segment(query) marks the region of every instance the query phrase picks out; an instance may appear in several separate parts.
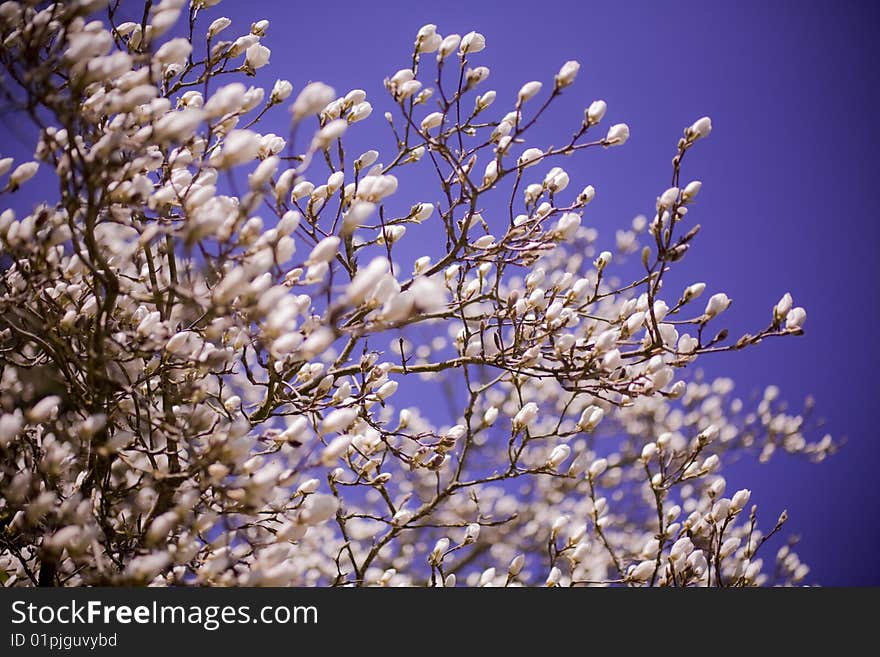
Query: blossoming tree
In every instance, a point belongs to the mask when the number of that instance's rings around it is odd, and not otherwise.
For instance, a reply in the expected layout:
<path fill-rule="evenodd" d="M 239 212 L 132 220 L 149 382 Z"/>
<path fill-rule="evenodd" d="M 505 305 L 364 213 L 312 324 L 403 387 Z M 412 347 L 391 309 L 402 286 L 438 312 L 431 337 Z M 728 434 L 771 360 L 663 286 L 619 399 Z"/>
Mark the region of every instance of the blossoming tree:
<path fill-rule="evenodd" d="M 441 35 L 433 24 L 419 29 L 408 65 L 386 79 L 385 119 L 371 117 L 378 150 L 350 154 L 344 137 L 374 109 L 361 89 L 341 94 L 317 81 L 297 91 L 283 79 L 270 90 L 247 85 L 248 76 L 269 63 L 268 21 L 255 22 L 247 34 L 227 39 L 228 19 L 209 14 L 218 0 L 145 2 L 78 0 L 58 3 L 4 2 L 0 7 L 3 104 L 28 119 L 38 137 L 33 161 L 0 160 L 4 205 L 0 226 L 0 576 L 5 585 L 154 584 L 249 585 L 587 585 L 743 586 L 804 581 L 808 570 L 786 544 L 762 547 L 784 525 L 785 514 L 760 521 L 747 489 L 726 494 L 720 467 L 726 456 L 747 450 L 768 459 L 776 449 L 818 460 L 836 448 L 829 437 L 810 441 L 805 416 L 788 414 L 771 386 L 754 408 L 734 397 L 730 380 L 703 381 L 691 365 L 706 353 L 744 349 L 770 338 L 801 334 L 806 312 L 784 295 L 761 328 L 733 340 L 717 323 L 732 300 L 698 282 L 678 291 L 663 287 L 669 269 L 683 265 L 700 229 L 690 216 L 702 184 L 682 178 L 682 161 L 712 130 L 708 117 L 693 123 L 675 145 L 670 186 L 656 198 L 656 215 L 617 231 L 618 252 L 637 256 L 615 274 L 611 251 L 598 252 L 588 209 L 595 188 L 573 191 L 561 157 L 595 157 L 628 141 L 627 124 L 600 129 L 607 105 L 597 99 L 555 148 L 530 143 L 530 130 L 576 78 L 580 64 L 566 61 L 554 78 L 526 83 L 512 100 L 485 88 L 490 69 L 477 64 L 486 39 L 479 33 Z M 394 174 L 424 167 L 436 182 L 409 199 Z M 282 135 L 260 133 L 261 121 L 269 112 L 286 114 L 291 131 Z M 34 196 L 35 174 L 46 181 L 41 204 L 24 208 L 19 188 Z M 420 239 L 439 247 L 440 255 L 411 257 Z"/>

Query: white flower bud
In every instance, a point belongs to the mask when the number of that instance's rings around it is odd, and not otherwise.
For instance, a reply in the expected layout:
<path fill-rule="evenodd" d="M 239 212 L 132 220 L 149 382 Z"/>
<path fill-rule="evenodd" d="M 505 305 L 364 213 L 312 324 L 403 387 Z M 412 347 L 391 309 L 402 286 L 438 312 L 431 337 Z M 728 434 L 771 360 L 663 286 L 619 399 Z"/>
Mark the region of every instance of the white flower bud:
<path fill-rule="evenodd" d="M 564 63 L 560 69 L 554 80 L 557 89 L 561 89 L 572 84 L 578 73 L 581 64 L 573 59 Z"/>
<path fill-rule="evenodd" d="M 525 168 L 535 165 L 543 158 L 544 154 L 542 150 L 538 148 L 530 148 L 522 153 L 518 160 L 518 167 Z"/>
<path fill-rule="evenodd" d="M 591 185 L 587 185 L 578 197 L 578 201 L 581 205 L 585 205 L 591 202 L 595 197 L 596 193 L 595 188 Z"/>
<path fill-rule="evenodd" d="M 300 495 L 306 495 L 314 493 L 319 488 L 320 484 L 320 480 L 316 478 L 311 478 L 301 483 L 296 489 L 295 494 Z"/>
<path fill-rule="evenodd" d="M 355 162 L 355 167 L 360 170 L 370 167 L 375 163 L 379 155 L 378 151 L 374 150 L 369 150 L 362 154 Z"/>
<path fill-rule="evenodd" d="M 686 288 L 683 295 L 685 301 L 690 301 L 697 298 L 702 294 L 707 284 L 700 282 L 691 285 Z"/>
<path fill-rule="evenodd" d="M 209 26 L 207 33 L 208 37 L 211 38 L 215 36 L 225 29 L 231 24 L 231 20 L 226 17 L 221 17 L 214 20 Z"/>
<path fill-rule="evenodd" d="M 38 424 L 46 422 L 53 418 L 57 414 L 61 401 L 61 397 L 54 395 L 44 397 L 24 414 L 30 424 Z"/>
<path fill-rule="evenodd" d="M 802 327 L 806 319 L 806 312 L 804 308 L 800 307 L 795 307 L 786 315 L 786 328 L 790 330 L 797 330 Z"/>
<path fill-rule="evenodd" d="M 291 83 L 286 80 L 280 79 L 275 82 L 270 95 L 270 102 L 274 104 L 282 102 L 290 96 L 293 88 Z"/>
<path fill-rule="evenodd" d="M 630 135 L 630 131 L 627 124 L 623 123 L 612 125 L 609 129 L 604 141 L 604 145 L 608 146 L 617 145 L 623 145 L 628 139 Z"/>
<path fill-rule="evenodd" d="M 329 442 L 323 450 L 321 454 L 321 463 L 328 467 L 333 465 L 348 451 L 352 438 L 346 434 L 338 436 Z"/>
<path fill-rule="evenodd" d="M 6 448 L 14 439 L 23 426 L 23 420 L 19 411 L 14 414 L 6 414 L 0 415 L 0 448 Z"/>
<path fill-rule="evenodd" d="M 312 149 L 325 149 L 329 147 L 332 142 L 341 137 L 348 127 L 348 122 L 343 119 L 337 119 L 328 123 L 315 134 L 312 144 Z"/>
<path fill-rule="evenodd" d="M 793 300 L 790 293 L 785 293 L 778 303 L 774 306 L 774 320 L 779 321 L 786 318 L 793 306 Z"/>
<path fill-rule="evenodd" d="M 585 113 L 588 125 L 596 125 L 602 120 L 607 110 L 607 103 L 603 100 L 596 100 L 591 103 Z"/>
<path fill-rule="evenodd" d="M 605 269 L 612 259 L 612 253 L 608 251 L 603 251 L 597 258 L 593 263 L 596 269 L 600 272 Z"/>
<path fill-rule="evenodd" d="M 518 104 L 522 104 L 536 95 L 542 87 L 542 83 L 538 81 L 530 81 L 523 85 L 519 91 L 517 100 Z"/>
<path fill-rule="evenodd" d="M 249 185 L 252 190 L 258 190 L 268 183 L 271 178 L 275 173 L 280 163 L 280 159 L 276 156 L 271 156 L 262 161 L 255 170 L 248 178 Z"/>
<path fill-rule="evenodd" d="M 670 555 L 669 557 L 671 561 L 675 562 L 687 557 L 694 549 L 694 545 L 689 537 L 685 536 L 677 540 L 672 546 L 670 550 Z"/>
<path fill-rule="evenodd" d="M 367 219 L 375 210 L 375 204 L 365 201 L 355 201 L 343 217 L 343 223 L 341 231 L 342 235 L 348 235 L 364 224 Z"/>
<path fill-rule="evenodd" d="M 519 554 L 511 560 L 508 569 L 508 573 L 510 577 L 516 577 L 522 570 L 525 564 L 525 558 L 523 554 Z"/>
<path fill-rule="evenodd" d="M 485 38 L 482 34 L 472 31 L 461 38 L 460 47 L 460 54 L 465 55 L 482 51 L 485 47 Z"/>
<path fill-rule="evenodd" d="M 705 471 L 710 472 L 714 471 L 718 468 L 720 464 L 720 460 L 717 455 L 713 454 L 706 459 L 703 463 L 702 467 Z"/>
<path fill-rule="evenodd" d="M 486 410 L 483 416 L 483 421 L 487 426 L 491 426 L 497 419 L 499 412 L 498 407 L 491 407 Z"/>
<path fill-rule="evenodd" d="M 682 197 L 683 201 L 688 202 L 690 201 L 700 192 L 702 185 L 701 181 L 697 180 L 691 182 L 686 186 L 682 192 Z"/>
<path fill-rule="evenodd" d="M 335 97 L 335 92 L 333 88 L 321 82 L 314 82 L 307 85 L 298 95 L 291 108 L 294 120 L 299 121 L 308 116 L 316 114 L 329 104 Z"/>
<path fill-rule="evenodd" d="M 658 210 L 662 210 L 672 208 L 675 203 L 678 199 L 679 193 L 679 187 L 670 187 L 658 198 L 657 205 Z"/>
<path fill-rule="evenodd" d="M 513 425 L 515 429 L 522 429 L 527 427 L 538 417 L 538 406 L 533 402 L 527 402 L 516 414 L 513 420 Z"/>
<path fill-rule="evenodd" d="M 420 223 L 430 218 L 434 211 L 434 206 L 430 203 L 418 203 L 411 211 L 411 218 L 418 223 Z"/>
<path fill-rule="evenodd" d="M 38 162 L 26 162 L 17 166 L 10 175 L 9 182 L 9 186 L 13 189 L 18 187 L 33 177 L 36 173 L 39 167 Z"/>
<path fill-rule="evenodd" d="M 476 105 L 477 111 L 481 111 L 489 107 L 494 101 L 496 97 L 496 91 L 491 90 L 486 92 L 477 98 Z"/>
<path fill-rule="evenodd" d="M 417 276 L 424 273 L 430 266 L 431 262 L 431 256 L 422 256 L 415 261 L 414 266 L 414 275 Z"/>
<path fill-rule="evenodd" d="M 498 177 L 498 162 L 495 160 L 491 160 L 486 166 L 484 173 L 482 184 L 485 187 L 490 185 L 496 181 Z"/>
<path fill-rule="evenodd" d="M 449 538 L 443 537 L 436 542 L 429 556 L 429 562 L 434 565 L 439 565 L 441 562 L 444 555 L 449 548 L 450 544 Z"/>
<path fill-rule="evenodd" d="M 300 511 L 298 518 L 301 523 L 307 525 L 317 525 L 325 522 L 335 515 L 339 507 L 339 501 L 335 496 L 327 494 L 313 494 L 307 500 Z"/>
<path fill-rule="evenodd" d="M 439 127 L 442 123 L 444 118 L 444 114 L 440 112 L 433 112 L 424 118 L 421 123 L 421 129 L 425 132 L 433 128 Z"/>
<path fill-rule="evenodd" d="M 710 298 L 705 309 L 705 315 L 711 318 L 716 316 L 727 309 L 730 305 L 731 301 L 725 293 L 717 293 Z"/>
<path fill-rule="evenodd" d="M 376 395 L 379 399 L 384 401 L 394 394 L 397 390 L 399 385 L 397 381 L 389 380 L 382 385 L 376 392 Z"/>
<path fill-rule="evenodd" d="M 750 499 L 751 492 L 747 489 L 741 489 L 736 492 L 731 499 L 731 508 L 734 510 L 739 510 L 743 509 Z"/>
<path fill-rule="evenodd" d="M 570 455 L 571 451 L 570 447 L 565 444 L 561 444 L 554 447 L 549 456 L 545 465 L 548 469 L 556 470 L 561 464 L 567 460 Z"/>
<path fill-rule="evenodd" d="M 341 241 L 339 237 L 335 236 L 328 236 L 320 241 L 312 250 L 306 262 L 307 265 L 323 262 L 330 262 L 336 255 Z"/>
<path fill-rule="evenodd" d="M 354 422 L 358 415 L 357 409 L 351 408 L 340 408 L 332 411 L 324 418 L 320 426 L 320 433 L 324 435 L 335 432 L 340 432 L 345 430 Z"/>
<path fill-rule="evenodd" d="M 691 142 L 709 135 L 712 129 L 711 119 L 708 117 L 702 117 L 692 124 L 686 131 L 686 135 Z"/>
<path fill-rule="evenodd" d="M 268 64 L 271 52 L 270 49 L 257 42 L 246 50 L 246 56 L 245 65 L 255 70 L 261 68 L 267 64 Z"/>
<path fill-rule="evenodd" d="M 223 142 L 222 157 L 222 166 L 229 167 L 237 165 L 254 160 L 258 155 L 261 144 L 260 136 L 256 133 L 250 130 L 232 130 L 225 138 Z"/>
<path fill-rule="evenodd" d="M 630 571 L 627 577 L 630 580 L 638 582 L 647 582 L 652 576 L 656 566 L 656 562 L 651 560 L 647 560 L 641 562 Z"/>
<path fill-rule="evenodd" d="M 587 432 L 591 431 L 597 427 L 604 417 L 604 410 L 601 408 L 590 404 L 582 413 L 576 427 L 578 430 Z M 612 354 L 615 352 L 609 352 Z"/>
<path fill-rule="evenodd" d="M 737 537 L 732 537 L 725 540 L 722 544 L 719 550 L 719 557 L 723 559 L 731 555 L 741 545 L 741 539 Z"/>
<path fill-rule="evenodd" d="M 442 41 L 438 49 L 437 59 L 439 61 L 447 57 L 457 49 L 461 41 L 460 35 L 456 34 L 452 34 L 445 37 Z"/>
<path fill-rule="evenodd" d="M 606 470 L 608 466 L 607 458 L 600 458 L 593 462 L 589 468 L 588 471 L 589 476 L 591 479 L 595 479 L 603 474 Z"/>
<path fill-rule="evenodd" d="M 442 37 L 436 33 L 436 25 L 430 24 L 426 24 L 420 28 L 417 34 L 416 43 L 418 53 L 428 53 L 435 52 L 439 47 L 442 41 Z"/>

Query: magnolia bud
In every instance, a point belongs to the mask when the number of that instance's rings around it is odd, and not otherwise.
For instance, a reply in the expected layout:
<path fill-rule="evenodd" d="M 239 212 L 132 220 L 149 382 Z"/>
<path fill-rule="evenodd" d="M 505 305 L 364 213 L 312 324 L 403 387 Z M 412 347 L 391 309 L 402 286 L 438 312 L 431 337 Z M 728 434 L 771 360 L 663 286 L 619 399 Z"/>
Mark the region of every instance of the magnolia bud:
<path fill-rule="evenodd" d="M 604 146 L 622 145 L 627 141 L 630 135 L 628 124 L 620 123 L 622 124 L 616 124 L 610 127 L 604 141 Z"/>
<path fill-rule="evenodd" d="M 628 579 L 639 582 L 644 582 L 649 580 L 652 576 L 656 567 L 656 561 L 647 560 L 641 562 L 630 571 L 628 575 Z"/>
<path fill-rule="evenodd" d="M 597 124 L 601 121 L 605 114 L 608 106 L 604 100 L 597 100 L 592 102 L 585 112 L 587 124 L 592 126 Z"/>
<path fill-rule="evenodd" d="M 686 202 L 692 200 L 698 194 L 701 189 L 702 185 L 701 181 L 696 180 L 689 183 L 684 189 L 682 193 L 682 199 Z"/>
<path fill-rule="evenodd" d="M 309 84 L 300 92 L 291 108 L 292 113 L 295 121 L 299 121 L 308 116 L 316 114 L 320 111 L 335 98 L 335 92 L 333 88 L 321 82 L 314 82 Z"/>
<path fill-rule="evenodd" d="M 739 510 L 743 509 L 750 499 L 750 490 L 746 489 L 741 489 L 735 493 L 731 499 L 731 508 L 734 510 Z"/>
<path fill-rule="evenodd" d="M 259 135 L 250 130 L 232 130 L 225 138 L 223 142 L 222 157 L 222 164 L 226 167 L 238 165 L 255 159 L 258 155 L 261 144 Z"/>
<path fill-rule="evenodd" d="M 508 569 L 508 573 L 510 577 L 516 577 L 521 572 L 523 567 L 525 563 L 525 559 L 524 555 L 520 554 L 512 559 L 509 565 Z"/>
<path fill-rule="evenodd" d="M 522 168 L 526 168 L 538 163 L 543 158 L 544 154 L 542 150 L 538 148 L 530 148 L 522 153 L 518 160 L 518 166 Z"/>
<path fill-rule="evenodd" d="M 797 330 L 801 328 L 806 319 L 806 312 L 804 308 L 800 307 L 796 307 L 787 314 L 786 321 L 786 328 L 790 330 Z"/>
<path fill-rule="evenodd" d="M 9 180 L 9 185 L 13 190 L 30 179 L 35 175 L 39 167 L 38 162 L 26 162 L 17 166 L 10 175 Z"/>
<path fill-rule="evenodd" d="M 438 127 L 442 124 L 444 117 L 443 113 L 439 112 L 433 112 L 424 118 L 421 123 L 421 129 L 425 132 L 433 128 Z"/>
<path fill-rule="evenodd" d="M 526 427 L 536 419 L 538 414 L 538 406 L 533 402 L 529 402 L 522 407 L 516 414 L 513 420 L 513 426 L 516 428 L 521 429 Z"/>
<path fill-rule="evenodd" d="M 608 251 L 602 251 L 593 264 L 596 268 L 600 272 L 605 269 L 612 259 L 612 254 Z"/>
<path fill-rule="evenodd" d="M 535 96 L 539 92 L 542 87 L 542 83 L 538 81 L 530 81 L 522 86 L 519 91 L 517 100 L 518 104 L 521 104 Z"/>
<path fill-rule="evenodd" d="M 685 134 L 690 141 L 694 141 L 700 138 L 708 136 L 712 129 L 711 119 L 708 117 L 702 117 L 695 122 L 687 129 Z"/>
<path fill-rule="evenodd" d="M 456 34 L 452 34 L 443 38 L 438 50 L 437 60 L 440 61 L 448 56 L 457 49 L 461 41 L 460 35 Z"/>
<path fill-rule="evenodd" d="M 435 52 L 439 47 L 442 41 L 442 37 L 436 33 L 436 25 L 432 24 L 426 24 L 420 28 L 417 34 L 416 43 L 418 53 L 428 53 Z"/>
<path fill-rule="evenodd" d="M 358 413 L 357 409 L 351 408 L 340 408 L 332 411 L 324 418 L 320 426 L 320 433 L 323 435 L 334 432 L 341 432 L 348 428 L 354 421 L 357 417 Z"/>
<path fill-rule="evenodd" d="M 335 236 L 328 236 L 319 242 L 312 250 L 306 262 L 307 265 L 323 262 L 328 262 L 336 256 L 341 241 L 339 237 Z"/>
<path fill-rule="evenodd" d="M 268 64 L 271 52 L 270 49 L 258 43 L 256 43 L 248 48 L 246 52 L 246 56 L 245 65 L 253 69 L 258 69 Z"/>
<path fill-rule="evenodd" d="M 571 84 L 577 75 L 580 67 L 580 63 L 574 60 L 565 62 L 554 79 L 556 88 L 561 89 Z"/>
<path fill-rule="evenodd" d="M 731 303 L 731 301 L 725 293 L 717 293 L 710 298 L 705 309 L 705 315 L 711 318 L 716 316 L 728 308 Z"/>
<path fill-rule="evenodd" d="M 657 205 L 658 210 L 668 209 L 672 207 L 678 199 L 679 192 L 679 188 L 675 187 L 670 187 L 658 198 Z"/>
<path fill-rule="evenodd" d="M 591 479 L 595 479 L 605 472 L 608 466 L 607 458 L 600 458 L 593 462 L 589 468 L 588 471 L 589 476 Z"/>
<path fill-rule="evenodd" d="M 701 282 L 690 285 L 686 288 L 683 294 L 684 301 L 690 301 L 700 296 L 705 289 L 706 284 Z"/>
<path fill-rule="evenodd" d="M 449 549 L 450 542 L 448 538 L 444 537 L 437 541 L 429 556 L 429 562 L 433 565 L 439 565 L 445 552 Z"/>
<path fill-rule="evenodd" d="M 24 414 L 29 423 L 36 424 L 46 422 L 54 417 L 57 413 L 61 402 L 61 398 L 55 395 L 51 395 L 43 398 Z"/>
<path fill-rule="evenodd" d="M 547 468 L 555 470 L 570 456 L 571 450 L 569 446 L 565 444 L 559 444 L 551 452 L 546 463 Z"/>
<path fill-rule="evenodd" d="M 231 23 L 230 19 L 226 17 L 221 17 L 214 20 L 210 25 L 207 32 L 208 37 L 211 38 L 215 36 L 223 30 L 227 28 Z"/>
<path fill-rule="evenodd" d="M 462 55 L 479 52 L 485 48 L 485 38 L 482 34 L 472 31 L 461 38 L 459 53 Z"/>
<path fill-rule="evenodd" d="M 731 537 L 724 541 L 721 546 L 719 552 L 719 557 L 723 559 L 731 555 L 741 544 L 741 539 L 737 537 Z"/>
<path fill-rule="evenodd" d="M 270 97 L 270 102 L 274 104 L 279 103 L 287 99 L 292 94 L 292 84 L 286 80 L 278 79 L 274 85 Z"/>

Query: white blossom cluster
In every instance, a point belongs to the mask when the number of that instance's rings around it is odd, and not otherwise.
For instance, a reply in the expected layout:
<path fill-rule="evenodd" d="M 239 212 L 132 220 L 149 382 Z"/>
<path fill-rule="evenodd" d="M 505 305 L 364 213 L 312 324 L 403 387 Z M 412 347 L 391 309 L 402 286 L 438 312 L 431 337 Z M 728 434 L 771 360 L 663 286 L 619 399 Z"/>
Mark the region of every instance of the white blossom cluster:
<path fill-rule="evenodd" d="M 160 0 L 128 12 L 130 3 L 80 0 L 54 3 L 0 3 L 4 102 L 27 117 L 40 134 L 32 162 L 0 158 L 0 184 L 9 205 L 37 174 L 47 181 L 44 203 L 0 213 L 0 575 L 3 584 L 568 586 L 589 584 L 734 586 L 803 583 L 809 574 L 787 542 L 774 555 L 761 548 L 785 523 L 785 515 L 760 525 L 748 490 L 728 491 L 720 468 L 727 455 L 789 453 L 820 460 L 837 448 L 830 438 L 812 439 L 808 413 L 791 414 L 772 386 L 754 403 L 735 397 L 731 380 L 703 381 L 692 365 L 702 354 L 746 348 L 771 337 L 801 334 L 806 314 L 785 294 L 763 328 L 732 341 L 718 323 L 732 299 L 697 282 L 681 290 L 664 290 L 664 276 L 686 256 L 700 228 L 688 217 L 702 183 L 680 180 L 682 157 L 712 130 L 708 117 L 694 121 L 677 144 L 671 186 L 656 198 L 656 212 L 615 233 L 616 251 L 601 251 L 589 209 L 595 187 L 573 184 L 562 157 L 625 144 L 631 131 L 623 122 L 600 130 L 608 107 L 596 99 L 560 147 L 528 142 L 530 129 L 579 74 L 579 62 L 566 61 L 551 80 L 526 82 L 514 98 L 498 98 L 478 57 L 487 40 L 479 33 L 441 35 L 433 24 L 418 30 L 410 65 L 386 77 L 392 149 L 349 155 L 342 138 L 373 112 L 364 90 L 339 92 L 319 81 L 297 90 L 286 79 L 265 90 L 246 81 L 270 61 L 269 20 L 256 21 L 245 35 L 228 34 L 231 21 L 215 13 L 218 0 Z M 405 199 L 396 175 L 410 167 L 428 168 L 437 182 L 426 198 Z M 631 280 L 613 272 L 613 259 L 638 252 L 642 267 Z M 283 135 L 259 132 L 269 111 L 285 113 L 291 129 Z M 425 399 L 420 406 L 393 403 L 397 399 Z M 435 250 L 411 259 L 421 243 Z"/>

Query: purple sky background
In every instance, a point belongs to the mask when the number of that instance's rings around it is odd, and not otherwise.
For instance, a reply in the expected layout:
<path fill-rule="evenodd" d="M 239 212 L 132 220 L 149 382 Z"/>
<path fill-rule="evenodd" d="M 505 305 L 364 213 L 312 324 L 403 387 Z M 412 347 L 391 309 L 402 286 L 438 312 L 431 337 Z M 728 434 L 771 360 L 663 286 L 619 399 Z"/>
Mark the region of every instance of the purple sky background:
<path fill-rule="evenodd" d="M 558 2 L 317 3 L 225 2 L 215 9 L 243 25 L 264 17 L 272 22 L 266 41 L 273 59 L 258 79 L 288 78 L 297 90 L 310 80 L 324 80 L 340 92 L 363 87 L 376 107 L 372 120 L 349 131 L 354 144 L 369 148 L 377 130 L 388 144 L 382 113 L 389 108 L 381 80 L 405 65 L 416 30 L 426 22 L 436 23 L 441 34 L 479 30 L 487 36 L 487 50 L 471 60 L 492 69 L 484 88 L 497 89 L 500 108 L 510 105 L 521 83 L 535 78 L 548 86 L 562 62 L 575 58 L 582 63 L 580 74 L 543 127 L 536 128 L 531 145 L 559 144 L 592 99 L 603 98 L 610 104 L 605 124 L 626 120 L 633 133 L 627 145 L 563 162 L 577 189 L 589 183 L 599 192 L 584 221 L 597 227 L 606 244 L 635 214 L 652 212 L 654 199 L 668 185 L 671 155 L 683 128 L 702 115 L 712 116 L 715 131 L 686 158 L 683 179 L 699 178 L 705 183 L 693 215 L 704 229 L 671 284 L 704 280 L 712 291 L 724 290 L 735 300 L 724 321 L 734 335 L 766 325 L 771 307 L 786 290 L 808 311 L 805 337 L 767 342 L 747 351 L 704 358 L 701 363 L 708 376 L 732 376 L 742 397 L 773 382 L 796 409 L 810 393 L 834 437 L 849 439 L 841 453 L 819 465 L 781 456 L 762 466 L 750 457 L 726 468 L 729 490 L 750 486 L 766 526 L 785 507 L 791 514 L 787 531 L 802 535 L 798 551 L 812 568 L 809 581 L 830 585 L 879 585 L 880 455 L 876 425 L 878 341 L 862 334 L 878 323 L 878 280 L 875 262 L 879 240 L 874 159 L 880 130 L 874 116 L 880 85 L 874 36 L 880 25 L 880 5 L 867 2 Z M 402 205 L 426 199 L 402 184 Z"/>
<path fill-rule="evenodd" d="M 610 105 L 603 127 L 623 120 L 631 126 L 628 144 L 560 162 L 572 177 L 572 191 L 593 183 L 598 195 L 585 214 L 584 224 L 598 227 L 602 249 L 637 213 L 651 214 L 656 196 L 668 186 L 675 144 L 683 128 L 702 115 L 712 116 L 714 132 L 686 156 L 682 180 L 700 179 L 705 184 L 691 215 L 704 227 L 689 255 L 668 282 L 668 291 L 702 279 L 710 292 L 725 291 L 735 300 L 723 321 L 734 336 L 766 326 L 773 305 L 786 290 L 809 312 L 804 337 L 770 341 L 743 352 L 705 357 L 699 362 L 708 376 L 732 376 L 742 397 L 775 383 L 796 410 L 811 393 L 830 433 L 848 440 L 841 453 L 818 465 L 780 455 L 764 466 L 749 457 L 725 469 L 729 492 L 748 485 L 766 529 L 784 507 L 790 509 L 788 532 L 802 535 L 798 553 L 813 568 L 807 580 L 827 585 L 879 585 L 880 451 L 877 428 L 879 341 L 867 333 L 880 319 L 876 255 L 880 241 L 874 159 L 880 136 L 874 114 L 880 95 L 880 81 L 874 37 L 880 25 L 880 4 L 868 2 L 577 2 L 380 2 L 295 3 L 282 0 L 225 1 L 208 12 L 203 24 L 222 14 L 234 19 L 224 38 L 243 34 L 251 22 L 266 17 L 272 23 L 264 43 L 272 49 L 271 62 L 256 79 L 268 89 L 276 77 L 290 79 L 296 92 L 312 79 L 329 83 L 340 93 L 363 87 L 376 108 L 371 119 L 350 129 L 351 157 L 380 141 L 387 154 L 391 146 L 382 114 L 390 105 L 381 80 L 407 64 L 415 33 L 424 22 L 436 23 L 441 34 L 478 30 L 487 36 L 487 50 L 471 59 L 493 71 L 481 88 L 499 91 L 492 117 L 507 109 L 523 81 L 543 80 L 547 90 L 562 62 L 575 58 L 583 64 L 576 84 L 567 90 L 547 122 L 532 133 L 529 146 L 559 145 L 581 120 L 583 108 L 599 97 Z M 396 200 L 402 207 L 431 198 L 428 189 L 402 183 Z M 0 123 L 3 155 L 24 155 L 11 122 Z M 259 129 L 286 135 L 286 113 L 278 109 Z"/>

